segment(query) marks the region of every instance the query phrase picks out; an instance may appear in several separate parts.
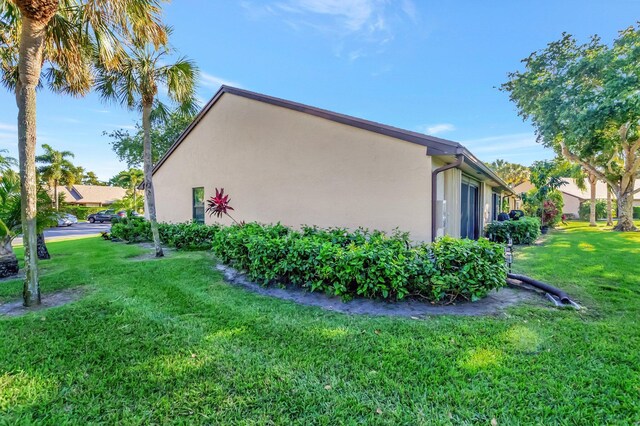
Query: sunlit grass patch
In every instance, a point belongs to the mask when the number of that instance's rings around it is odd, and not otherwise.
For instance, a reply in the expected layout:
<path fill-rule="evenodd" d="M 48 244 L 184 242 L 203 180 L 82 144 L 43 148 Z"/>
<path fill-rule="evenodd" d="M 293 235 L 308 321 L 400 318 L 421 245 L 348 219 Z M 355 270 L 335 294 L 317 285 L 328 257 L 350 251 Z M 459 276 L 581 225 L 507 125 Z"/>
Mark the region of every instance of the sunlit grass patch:
<path fill-rule="evenodd" d="M 481 348 L 479 349 L 473 349 L 468 351 L 466 355 L 462 360 L 460 364 L 465 369 L 472 371 L 487 369 L 498 366 L 503 356 L 499 349 Z"/>

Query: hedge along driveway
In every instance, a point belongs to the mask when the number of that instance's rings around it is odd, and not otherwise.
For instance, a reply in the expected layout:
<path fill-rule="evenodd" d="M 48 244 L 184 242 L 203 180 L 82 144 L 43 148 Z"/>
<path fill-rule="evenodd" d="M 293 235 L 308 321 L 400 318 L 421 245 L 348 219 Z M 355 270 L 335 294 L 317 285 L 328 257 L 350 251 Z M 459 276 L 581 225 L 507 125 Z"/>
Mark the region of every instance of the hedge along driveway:
<path fill-rule="evenodd" d="M 144 252 L 138 247 L 91 239 L 52 243 L 49 247 L 54 260 L 43 263 L 43 292 L 81 286 L 88 288 L 85 298 L 70 305 L 14 319 L 0 319 L 0 423 L 18 424 L 32 422 L 53 424 L 132 423 L 259 424 L 489 424 L 494 417 L 499 424 L 629 424 L 640 420 L 638 393 L 640 330 L 637 320 L 640 267 L 637 262 L 640 235 L 597 232 L 587 228 L 549 235 L 546 246 L 530 247 L 518 252 L 517 270 L 570 288 L 588 307 L 580 312 L 523 307 L 511 309 L 506 317 L 437 317 L 421 320 L 344 315 L 252 294 L 224 283 L 212 266 L 210 254 L 179 252 L 167 260 L 131 261 Z M 20 297 L 20 282 L 0 285 L 0 299 Z M 607 256 L 594 255 L 619 247 L 613 266 Z M 569 278 L 569 270 L 575 270 L 580 279 Z"/>

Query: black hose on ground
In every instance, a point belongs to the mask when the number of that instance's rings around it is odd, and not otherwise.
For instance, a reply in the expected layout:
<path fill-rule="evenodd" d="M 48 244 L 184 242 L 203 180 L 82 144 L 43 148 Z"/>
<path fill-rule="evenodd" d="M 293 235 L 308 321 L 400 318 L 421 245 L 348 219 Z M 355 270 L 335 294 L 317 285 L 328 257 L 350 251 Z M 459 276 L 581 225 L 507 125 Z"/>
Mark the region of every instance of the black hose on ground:
<path fill-rule="evenodd" d="M 507 276 L 508 278 L 517 280 L 527 284 L 545 291 L 558 297 L 561 302 L 565 304 L 573 304 L 573 302 L 566 292 L 563 291 L 548 284 L 544 283 L 523 275 L 508 273 Z"/>

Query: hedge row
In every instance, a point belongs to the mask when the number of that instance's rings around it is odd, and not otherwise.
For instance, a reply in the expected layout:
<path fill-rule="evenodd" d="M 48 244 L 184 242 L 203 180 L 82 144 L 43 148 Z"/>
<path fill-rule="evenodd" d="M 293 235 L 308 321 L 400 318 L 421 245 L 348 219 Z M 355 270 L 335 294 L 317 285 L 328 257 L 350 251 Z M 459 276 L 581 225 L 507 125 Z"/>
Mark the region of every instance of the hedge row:
<path fill-rule="evenodd" d="M 172 247 L 182 250 L 208 250 L 212 248 L 213 235 L 219 230 L 219 226 L 211 226 L 195 223 L 187 223 L 173 224 L 159 223 L 159 231 L 161 242 L 166 245 Z M 152 236 L 149 222 L 141 218 L 124 218 L 112 224 L 111 233 L 111 237 L 130 242 L 143 242 L 152 241 Z"/>
<path fill-rule="evenodd" d="M 397 233 L 390 235 L 376 231 L 360 230 L 305 228 L 299 231 L 280 225 L 263 225 L 252 223 L 242 226 L 214 227 L 198 224 L 160 225 L 161 238 L 164 243 L 178 247 L 213 249 L 219 260 L 247 273 L 252 280 L 263 284 L 284 283 L 347 298 L 359 296 L 368 298 L 399 299 L 409 296 L 419 296 L 432 301 L 447 302 L 464 299 L 475 301 L 487 295 L 489 291 L 505 285 L 506 274 L 503 246 L 484 239 L 476 241 L 444 237 L 431 244 L 411 245 L 407 234 Z M 131 220 L 112 226 L 112 236 L 128 241 L 150 240 L 149 224 L 142 221 Z"/>
<path fill-rule="evenodd" d="M 536 241 L 541 236 L 540 225 L 540 219 L 533 217 L 523 217 L 517 220 L 499 221 L 494 221 L 486 225 L 485 230 L 485 235 L 490 241 L 506 243 L 511 237 L 513 244 L 530 244 Z"/>

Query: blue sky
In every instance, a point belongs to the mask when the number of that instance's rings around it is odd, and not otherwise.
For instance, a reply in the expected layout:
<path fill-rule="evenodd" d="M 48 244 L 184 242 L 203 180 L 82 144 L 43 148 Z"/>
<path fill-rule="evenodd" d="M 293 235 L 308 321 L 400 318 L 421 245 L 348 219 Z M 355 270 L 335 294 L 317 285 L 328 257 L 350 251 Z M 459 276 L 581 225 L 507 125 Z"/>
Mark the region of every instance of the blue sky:
<path fill-rule="evenodd" d="M 619 30 L 633 24 L 640 14 L 640 2 L 636 0 L 596 1 L 513 1 L 331 0 L 243 0 L 239 1 L 175 0 L 165 8 L 166 21 L 174 27 L 172 45 L 181 53 L 196 61 L 202 72 L 198 95 L 204 101 L 208 100 L 223 83 L 461 142 L 485 162 L 500 158 L 525 164 L 553 155 L 535 143 L 532 127 L 520 119 L 506 95 L 496 88 L 506 80 L 507 72 L 519 69 L 521 59 L 568 32 L 583 40 L 592 34 L 598 34 L 609 43 Z M 79 100 L 41 91 L 38 100 L 38 142 L 76 153 L 75 163 L 96 172 L 100 178 L 107 179 L 126 167 L 116 158 L 103 131 L 133 127 L 139 115 L 115 105 L 104 105 L 95 94 Z M 3 90 L 0 94 L 0 148 L 7 148 L 16 156 L 16 107 L 13 95 Z"/>

